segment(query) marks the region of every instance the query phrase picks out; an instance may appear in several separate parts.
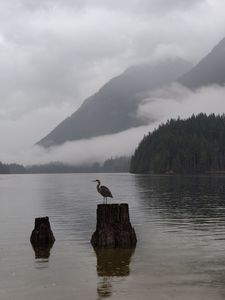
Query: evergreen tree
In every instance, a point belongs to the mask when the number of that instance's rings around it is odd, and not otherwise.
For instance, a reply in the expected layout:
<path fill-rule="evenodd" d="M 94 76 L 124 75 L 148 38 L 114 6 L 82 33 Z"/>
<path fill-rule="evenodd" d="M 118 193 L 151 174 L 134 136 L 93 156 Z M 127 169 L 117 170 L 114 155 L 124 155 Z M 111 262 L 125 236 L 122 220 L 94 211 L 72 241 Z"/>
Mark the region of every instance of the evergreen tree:
<path fill-rule="evenodd" d="M 172 119 L 161 125 L 155 130 L 143 138 L 131 159 L 130 171 L 133 173 L 199 173 L 225 171 L 225 115 L 221 115 L 216 116 L 212 114 L 208 116 L 202 113 L 197 116 L 193 115 L 189 118 L 184 120 L 178 119 Z"/>
<path fill-rule="evenodd" d="M 8 165 L 6 165 L 1 162 L 0 163 L 0 174 L 9 174 L 10 172 L 9 168 L 6 166 Z"/>

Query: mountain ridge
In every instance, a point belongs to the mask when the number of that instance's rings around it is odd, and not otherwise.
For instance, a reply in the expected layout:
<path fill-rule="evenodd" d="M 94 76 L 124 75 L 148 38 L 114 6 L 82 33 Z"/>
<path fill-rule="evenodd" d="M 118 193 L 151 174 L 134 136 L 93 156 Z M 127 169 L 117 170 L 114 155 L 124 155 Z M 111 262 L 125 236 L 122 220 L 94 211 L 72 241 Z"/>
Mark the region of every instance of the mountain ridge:
<path fill-rule="evenodd" d="M 103 135 L 117 133 L 135 127 L 146 125 L 146 120 L 138 119 L 137 112 L 139 103 L 138 94 L 152 88 L 158 88 L 175 80 L 180 75 L 190 68 L 190 64 L 179 58 L 160 62 L 157 64 L 150 64 L 134 66 L 129 68 L 119 76 L 113 78 L 108 82 L 96 93 L 86 99 L 77 111 L 63 121 L 45 137 L 36 144 L 44 147 L 55 146 L 70 141 L 90 138 Z"/>
<path fill-rule="evenodd" d="M 193 90 L 201 87 L 210 85 L 214 84 L 223 85 L 225 82 L 225 38 L 223 38 L 202 60 L 189 71 L 180 77 L 177 81 L 181 84 Z"/>

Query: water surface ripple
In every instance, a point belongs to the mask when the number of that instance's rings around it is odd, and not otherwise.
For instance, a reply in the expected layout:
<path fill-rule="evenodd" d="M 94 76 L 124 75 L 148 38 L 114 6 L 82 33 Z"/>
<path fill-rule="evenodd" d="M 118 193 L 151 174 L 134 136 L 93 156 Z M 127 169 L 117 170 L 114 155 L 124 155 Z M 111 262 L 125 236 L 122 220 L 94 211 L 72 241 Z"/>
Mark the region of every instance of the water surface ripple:
<path fill-rule="evenodd" d="M 0 300 L 34 300 L 42 298 L 51 300 L 94 299 L 154 299 L 158 300 L 173 299 L 192 300 L 225 299 L 225 176 L 151 176 L 124 174 L 54 174 L 50 175 L 0 175 Z M 98 178 L 111 189 L 114 196 L 111 202 L 129 202 L 130 217 L 139 241 L 135 250 L 112 250 L 94 251 L 89 242 L 92 234 L 95 229 L 96 205 L 102 201 L 96 191 L 96 187 L 92 180 Z M 30 244 L 29 239 L 34 223 L 34 217 L 49 216 L 56 241 L 53 247 L 43 257 L 35 258 L 35 254 Z"/>

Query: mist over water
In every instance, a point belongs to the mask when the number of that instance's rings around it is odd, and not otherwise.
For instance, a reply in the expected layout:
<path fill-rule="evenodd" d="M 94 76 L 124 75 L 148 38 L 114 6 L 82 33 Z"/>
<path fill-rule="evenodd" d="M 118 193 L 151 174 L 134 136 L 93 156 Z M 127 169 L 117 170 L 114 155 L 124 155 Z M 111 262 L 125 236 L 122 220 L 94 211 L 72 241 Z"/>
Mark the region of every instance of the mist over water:
<path fill-rule="evenodd" d="M 208 115 L 212 113 L 221 114 L 225 113 L 225 104 L 224 100 L 225 94 L 225 87 L 215 85 L 202 88 L 192 91 L 178 84 L 173 84 L 160 89 L 151 91 L 145 95 L 139 106 L 137 113 L 140 118 L 152 120 L 149 125 L 130 129 L 116 134 L 107 135 L 94 138 L 87 140 L 68 142 L 62 145 L 53 147 L 47 149 L 37 146 L 33 146 L 21 151 L 14 149 L 14 153 L 11 152 L 2 154 L 3 161 L 9 162 L 18 162 L 26 165 L 33 164 L 44 164 L 54 161 L 58 161 L 70 164 L 94 163 L 95 161 L 102 162 L 108 158 L 127 155 L 128 156 L 132 155 L 144 135 L 158 127 L 161 123 L 166 121 L 171 118 L 189 118 L 192 114 L 205 113 Z"/>
<path fill-rule="evenodd" d="M 1 265 L 0 278 L 0 300 L 18 299 L 22 300 L 46 298 L 50 299 L 102 299 L 108 297 L 108 299 L 149 299 L 149 294 L 155 299 L 224 299 L 225 294 L 224 283 L 224 276 L 225 176 L 148 176 L 124 174 L 56 174 L 54 175 L 18 175 L 0 176 L 1 199 L 0 222 L 1 247 L 0 256 Z M 89 242 L 95 229 L 96 205 L 102 201 L 97 193 L 95 184 L 90 181 L 98 178 L 111 189 L 114 196 L 113 203 L 129 202 L 131 222 L 137 233 L 138 242 L 135 251 L 94 251 Z M 51 224 L 56 240 L 50 252 L 50 256 L 37 259 L 29 241 L 30 234 L 33 228 L 35 216 L 50 216 Z"/>

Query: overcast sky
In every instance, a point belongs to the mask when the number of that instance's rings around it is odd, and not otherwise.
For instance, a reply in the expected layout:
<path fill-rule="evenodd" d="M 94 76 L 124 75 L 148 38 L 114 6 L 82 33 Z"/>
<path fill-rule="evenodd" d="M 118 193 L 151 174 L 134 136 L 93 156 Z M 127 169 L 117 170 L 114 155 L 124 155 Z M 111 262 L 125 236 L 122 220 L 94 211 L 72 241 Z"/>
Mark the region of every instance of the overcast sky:
<path fill-rule="evenodd" d="M 1 138 L 0 161 L 19 158 L 21 154 L 44 136 L 60 122 L 75 111 L 86 97 L 95 92 L 110 78 L 119 74 L 127 67 L 140 62 L 147 61 L 173 56 L 180 56 L 191 61 L 196 62 L 210 51 L 225 35 L 225 20 L 224 16 L 225 4 L 224 0 L 94 0 L 0 0 L 0 134 Z"/>

